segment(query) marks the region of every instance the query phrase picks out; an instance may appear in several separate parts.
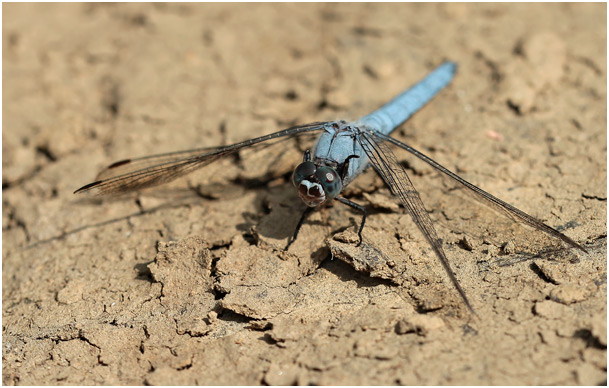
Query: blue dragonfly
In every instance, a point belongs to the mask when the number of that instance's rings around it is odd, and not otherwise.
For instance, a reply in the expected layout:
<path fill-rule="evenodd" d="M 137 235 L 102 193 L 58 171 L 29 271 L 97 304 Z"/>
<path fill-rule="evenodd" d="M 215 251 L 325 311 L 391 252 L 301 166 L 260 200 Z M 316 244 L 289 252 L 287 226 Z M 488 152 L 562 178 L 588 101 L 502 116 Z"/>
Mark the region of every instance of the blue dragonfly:
<path fill-rule="evenodd" d="M 307 134 L 320 134 L 312 152 L 308 150 L 304 152 L 303 161 L 294 170 L 292 180 L 300 197 L 307 206 L 301 217 L 286 249 L 295 241 L 307 214 L 334 199 L 362 213 L 362 219 L 358 229 L 359 245 L 362 241 L 362 233 L 366 219 L 366 211 L 364 207 L 342 196 L 343 190 L 367 168 L 371 165 L 406 209 L 430 245 L 468 309 L 473 312 L 472 306 L 452 270 L 441 240 L 427 211 L 405 168 L 401 165 L 389 146 L 394 145 L 410 153 L 446 176 L 460 187 L 465 189 L 478 201 L 499 212 L 518 223 L 526 225 L 571 247 L 586 252 L 585 248 L 559 231 L 470 183 L 410 146 L 390 136 L 391 132 L 421 108 L 452 81 L 456 70 L 456 63 L 445 62 L 412 87 L 408 89 L 377 110 L 353 122 L 342 121 L 317 122 L 293 127 L 230 145 L 169 153 L 119 161 L 108 166 L 98 174 L 97 180 L 78 189 L 74 193 L 90 193 L 96 195 L 119 194 L 162 184 L 183 176 L 245 148 L 269 143 L 274 140 L 279 141 Z"/>

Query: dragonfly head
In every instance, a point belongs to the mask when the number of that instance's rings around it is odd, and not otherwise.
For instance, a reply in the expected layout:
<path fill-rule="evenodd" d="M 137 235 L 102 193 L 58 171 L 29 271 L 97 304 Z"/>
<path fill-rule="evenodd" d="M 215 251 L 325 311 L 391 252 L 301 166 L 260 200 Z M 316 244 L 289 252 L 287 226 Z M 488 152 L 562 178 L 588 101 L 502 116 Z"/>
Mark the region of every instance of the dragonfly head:
<path fill-rule="evenodd" d="M 312 161 L 305 161 L 296 167 L 293 174 L 293 185 L 298 188 L 298 193 L 301 198 L 308 206 L 313 207 L 319 206 L 328 200 L 335 198 L 342 191 L 342 181 L 335 169 L 327 166 L 318 167 Z"/>

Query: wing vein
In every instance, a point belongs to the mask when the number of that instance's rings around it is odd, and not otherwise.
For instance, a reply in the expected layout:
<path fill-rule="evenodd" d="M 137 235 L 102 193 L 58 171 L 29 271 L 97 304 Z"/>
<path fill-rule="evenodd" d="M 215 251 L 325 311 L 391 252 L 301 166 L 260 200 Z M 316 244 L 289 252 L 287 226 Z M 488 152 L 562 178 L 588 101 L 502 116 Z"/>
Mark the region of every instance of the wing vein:
<path fill-rule="evenodd" d="M 464 291 L 460 285 L 453 271 L 431 220 L 418 193 L 411 181 L 406 171 L 398 162 L 393 152 L 383 143 L 383 139 L 379 138 L 376 133 L 368 130 L 359 130 L 358 137 L 362 148 L 368 157 L 373 167 L 391 189 L 392 193 L 398 197 L 404 205 L 421 231 L 432 247 L 454 286 L 470 311 L 474 311 Z"/>
<path fill-rule="evenodd" d="M 192 172 L 228 155 L 250 146 L 259 145 L 266 146 L 268 141 L 275 139 L 285 140 L 324 129 L 330 123 L 322 122 L 308 124 L 289 128 L 280 131 L 230 145 L 213 148 L 206 148 L 148 156 L 134 159 L 123 160 L 112 164 L 100 172 L 96 181 L 77 189 L 75 193 L 89 192 L 95 195 L 117 194 L 147 188 L 171 181 Z"/>
<path fill-rule="evenodd" d="M 469 190 L 479 199 L 490 207 L 502 213 L 506 216 L 514 220 L 528 225 L 562 241 L 584 252 L 588 252 L 585 248 L 567 236 L 521 210 L 500 199 L 472 184 L 449 170 L 432 159 L 410 146 L 384 134 L 377 133 L 376 136 L 381 139 L 389 142 L 409 152 Z"/>

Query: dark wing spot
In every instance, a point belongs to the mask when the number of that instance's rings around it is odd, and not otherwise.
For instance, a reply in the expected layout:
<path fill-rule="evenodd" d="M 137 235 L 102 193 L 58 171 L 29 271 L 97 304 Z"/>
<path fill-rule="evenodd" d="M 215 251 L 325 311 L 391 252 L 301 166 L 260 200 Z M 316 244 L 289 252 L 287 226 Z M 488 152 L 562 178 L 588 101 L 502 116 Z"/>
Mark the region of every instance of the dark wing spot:
<path fill-rule="evenodd" d="M 80 188 L 75 191 L 74 190 L 74 194 L 76 194 L 80 192 L 88 190 L 88 189 L 97 185 L 103 182 L 101 181 L 97 181 L 90 183 Z"/>
<path fill-rule="evenodd" d="M 107 169 L 111 169 L 114 168 L 127 164 L 131 162 L 131 159 L 126 159 L 114 163 L 108 166 Z"/>

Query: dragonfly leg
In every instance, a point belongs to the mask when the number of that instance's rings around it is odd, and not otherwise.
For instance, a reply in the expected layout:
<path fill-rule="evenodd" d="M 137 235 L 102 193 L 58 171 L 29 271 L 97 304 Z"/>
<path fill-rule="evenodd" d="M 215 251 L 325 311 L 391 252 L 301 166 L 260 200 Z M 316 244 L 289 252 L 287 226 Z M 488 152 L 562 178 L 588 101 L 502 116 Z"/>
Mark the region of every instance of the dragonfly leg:
<path fill-rule="evenodd" d="M 336 197 L 335 199 L 342 203 L 347 205 L 361 212 L 362 214 L 362 220 L 358 231 L 359 241 L 357 245 L 357 246 L 361 245 L 363 239 L 362 238 L 362 232 L 365 224 L 366 216 L 366 211 L 364 207 L 343 197 Z"/>
<path fill-rule="evenodd" d="M 339 166 L 338 171 L 339 174 L 343 180 L 345 179 L 348 172 L 349 164 L 350 159 L 356 158 L 360 158 L 360 156 L 358 155 L 349 155 L 341 165 Z"/>
<path fill-rule="evenodd" d="M 303 162 L 310 162 L 311 160 L 311 152 L 310 150 L 306 150 L 303 155 Z"/>
<path fill-rule="evenodd" d="M 285 248 L 286 251 L 296 239 L 298 235 L 302 225 L 304 222 L 308 214 L 312 212 L 315 208 L 311 207 L 307 207 L 304 212 L 303 212 L 294 232 L 294 233 L 291 239 L 288 243 Z"/>

